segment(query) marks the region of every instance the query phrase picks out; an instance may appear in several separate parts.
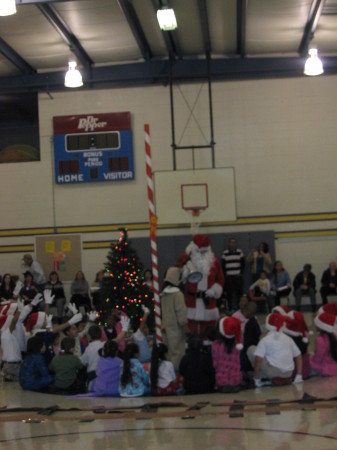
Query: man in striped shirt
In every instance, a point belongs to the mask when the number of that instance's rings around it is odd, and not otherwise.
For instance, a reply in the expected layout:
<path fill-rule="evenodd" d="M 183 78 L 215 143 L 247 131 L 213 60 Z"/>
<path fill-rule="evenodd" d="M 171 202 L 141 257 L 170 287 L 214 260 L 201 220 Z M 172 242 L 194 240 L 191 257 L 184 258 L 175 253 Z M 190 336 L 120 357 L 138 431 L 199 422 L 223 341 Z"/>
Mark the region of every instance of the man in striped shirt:
<path fill-rule="evenodd" d="M 238 309 L 238 302 L 243 293 L 244 283 L 243 275 L 245 263 L 245 259 L 242 250 L 237 248 L 237 242 L 235 238 L 230 238 L 228 248 L 222 253 L 222 266 L 225 277 L 224 291 L 226 292 L 229 310 L 233 312 Z"/>

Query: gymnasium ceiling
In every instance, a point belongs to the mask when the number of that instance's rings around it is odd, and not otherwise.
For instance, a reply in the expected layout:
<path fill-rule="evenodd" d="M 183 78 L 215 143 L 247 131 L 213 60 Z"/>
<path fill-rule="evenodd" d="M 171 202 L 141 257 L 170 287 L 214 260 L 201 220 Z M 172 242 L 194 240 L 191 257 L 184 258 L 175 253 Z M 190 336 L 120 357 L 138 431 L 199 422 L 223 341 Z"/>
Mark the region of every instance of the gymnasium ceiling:
<path fill-rule="evenodd" d="M 64 90 L 64 77 L 69 59 L 75 58 L 83 75 L 85 89 L 89 89 L 138 85 L 167 84 L 171 67 L 174 81 L 182 82 L 207 77 L 208 69 L 212 80 L 230 80 L 303 76 L 303 67 L 308 48 L 313 45 L 317 47 L 325 68 L 324 76 L 337 73 L 337 0 L 62 0 L 17 0 L 17 14 L 0 18 L 0 102 L 2 109 L 17 95 Z M 174 8 L 178 24 L 177 31 L 161 32 L 156 19 L 156 11 L 161 4 Z"/>

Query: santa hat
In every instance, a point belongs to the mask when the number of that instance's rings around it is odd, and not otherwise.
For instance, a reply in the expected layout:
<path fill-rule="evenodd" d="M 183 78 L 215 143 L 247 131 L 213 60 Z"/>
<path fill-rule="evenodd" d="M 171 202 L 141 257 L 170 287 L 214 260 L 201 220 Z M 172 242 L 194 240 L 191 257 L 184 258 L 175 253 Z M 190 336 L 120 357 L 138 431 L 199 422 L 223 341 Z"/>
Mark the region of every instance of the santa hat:
<path fill-rule="evenodd" d="M 318 314 L 318 315 L 324 312 L 326 312 L 333 315 L 337 316 L 337 303 L 332 302 L 324 305 L 319 309 Z"/>
<path fill-rule="evenodd" d="M 296 311 L 290 311 L 289 316 L 290 320 L 286 321 L 283 331 L 286 334 L 295 337 L 302 336 L 302 340 L 304 343 L 308 343 L 308 337 L 310 333 L 307 325 L 305 321 L 303 313 Z"/>
<path fill-rule="evenodd" d="M 193 241 L 194 243 L 199 249 L 204 248 L 208 248 L 210 245 L 210 240 L 208 236 L 204 235 L 196 235 L 193 237 Z"/>
<path fill-rule="evenodd" d="M 207 236 L 203 235 L 195 235 L 192 240 L 188 245 L 185 250 L 185 255 L 186 253 L 187 258 L 194 252 L 197 250 L 208 250 L 210 246 L 210 240 Z"/>
<path fill-rule="evenodd" d="M 272 312 L 274 313 L 278 313 L 282 315 L 286 315 L 290 312 L 290 308 L 288 306 L 284 305 L 279 305 L 272 308 Z"/>
<path fill-rule="evenodd" d="M 270 313 L 266 318 L 266 327 L 268 331 L 280 331 L 283 326 L 284 326 L 285 322 L 290 320 L 288 316 L 280 314 L 281 313 Z"/>
<path fill-rule="evenodd" d="M 31 332 L 37 329 L 41 329 L 43 324 L 45 320 L 46 314 L 43 312 L 36 312 L 34 313 L 33 313 L 29 316 L 26 324 L 26 328 L 27 332 Z"/>
<path fill-rule="evenodd" d="M 0 329 L 1 331 L 5 331 L 10 325 L 14 316 L 12 315 L 1 315 L 0 318 Z"/>
<path fill-rule="evenodd" d="M 3 316 L 10 315 L 11 315 L 15 313 L 17 309 L 18 305 L 17 303 L 11 303 L 9 304 L 0 306 L 0 315 L 5 315 Z"/>
<path fill-rule="evenodd" d="M 232 339 L 230 338 L 235 338 L 236 346 L 237 349 L 240 350 L 244 347 L 243 346 L 241 342 L 241 324 L 240 320 L 234 317 L 223 317 L 219 322 L 219 331 L 221 335 L 227 338 Z"/>
<path fill-rule="evenodd" d="M 327 312 L 321 312 L 323 313 L 317 315 L 314 320 L 314 322 L 317 328 L 328 333 L 337 333 L 337 327 L 336 323 L 337 321 L 337 317 L 334 315 Z"/>

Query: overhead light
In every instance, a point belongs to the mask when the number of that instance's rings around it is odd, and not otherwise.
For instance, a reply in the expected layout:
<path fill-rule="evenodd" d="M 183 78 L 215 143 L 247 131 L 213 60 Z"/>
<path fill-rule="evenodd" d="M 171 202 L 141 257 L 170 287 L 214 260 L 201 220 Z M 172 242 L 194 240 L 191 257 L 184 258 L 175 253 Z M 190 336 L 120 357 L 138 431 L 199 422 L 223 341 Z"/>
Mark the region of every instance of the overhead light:
<path fill-rule="evenodd" d="M 15 14 L 17 12 L 16 8 L 16 4 L 15 0 L 0 0 L 0 16 L 7 16 Z"/>
<path fill-rule="evenodd" d="M 81 72 L 77 69 L 76 68 L 77 64 L 75 61 L 71 61 L 67 64 L 69 64 L 69 68 L 65 76 L 65 80 L 64 85 L 67 87 L 71 88 L 75 88 L 83 86 L 83 82 Z"/>
<path fill-rule="evenodd" d="M 322 61 L 318 58 L 317 53 L 317 49 L 312 47 L 309 51 L 309 55 L 310 55 L 306 61 L 304 68 L 304 74 L 310 76 L 315 76 L 320 75 L 324 72 L 323 67 Z"/>
<path fill-rule="evenodd" d="M 164 8 L 157 10 L 157 18 L 160 28 L 165 31 L 169 31 L 173 30 L 177 28 L 177 23 L 175 15 L 174 10 L 169 8 Z"/>

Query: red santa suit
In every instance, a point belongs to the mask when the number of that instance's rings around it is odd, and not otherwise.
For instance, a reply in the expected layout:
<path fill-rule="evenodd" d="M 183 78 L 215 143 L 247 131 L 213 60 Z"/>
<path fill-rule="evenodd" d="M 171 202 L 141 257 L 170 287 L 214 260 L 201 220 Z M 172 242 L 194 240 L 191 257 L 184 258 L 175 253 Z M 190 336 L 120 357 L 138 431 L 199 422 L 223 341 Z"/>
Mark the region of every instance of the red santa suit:
<path fill-rule="evenodd" d="M 187 314 L 188 322 L 188 326 L 191 333 L 203 334 L 208 326 L 215 326 L 219 316 L 219 312 L 215 301 L 220 298 L 222 294 L 224 281 L 224 277 L 220 262 L 213 253 L 210 247 L 210 241 L 208 237 L 203 235 L 195 235 L 192 241 L 186 249 L 185 257 L 189 259 L 184 267 L 184 274 L 186 278 L 186 299 L 188 310 Z M 189 275 L 194 272 L 200 272 L 203 278 L 197 283 L 188 281 Z"/>

